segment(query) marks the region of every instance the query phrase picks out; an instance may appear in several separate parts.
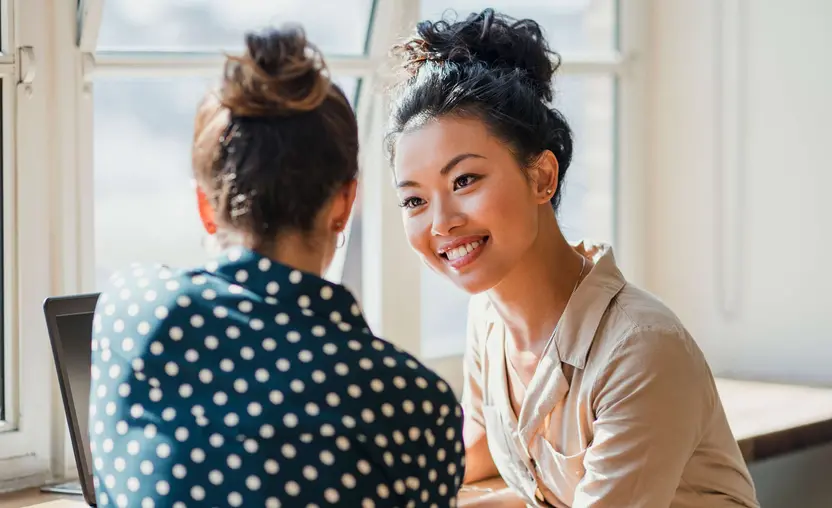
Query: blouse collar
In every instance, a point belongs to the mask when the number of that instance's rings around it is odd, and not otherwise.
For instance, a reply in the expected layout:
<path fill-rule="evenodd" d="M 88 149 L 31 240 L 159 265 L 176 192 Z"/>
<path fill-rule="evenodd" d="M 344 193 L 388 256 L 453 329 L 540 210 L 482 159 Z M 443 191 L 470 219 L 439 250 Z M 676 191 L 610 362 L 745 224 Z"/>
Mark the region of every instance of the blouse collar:
<path fill-rule="evenodd" d="M 205 269 L 209 272 L 228 281 L 232 287 L 237 286 L 263 298 L 267 303 L 284 306 L 294 306 L 307 316 L 321 315 L 329 318 L 336 323 L 347 323 L 338 325 L 344 332 L 356 328 L 360 331 L 369 332 L 368 327 L 359 305 L 349 290 L 344 286 L 330 282 L 314 274 L 279 263 L 252 250 L 241 247 L 233 247 L 226 250 L 219 256 L 206 264 Z"/>
<path fill-rule="evenodd" d="M 557 329 L 555 337 L 561 360 L 579 369 L 583 369 L 596 333 L 605 314 L 614 298 L 626 286 L 626 281 L 616 264 L 612 247 L 607 244 L 586 241 L 573 245 L 577 252 L 592 261 L 594 265 L 568 302 Z"/>

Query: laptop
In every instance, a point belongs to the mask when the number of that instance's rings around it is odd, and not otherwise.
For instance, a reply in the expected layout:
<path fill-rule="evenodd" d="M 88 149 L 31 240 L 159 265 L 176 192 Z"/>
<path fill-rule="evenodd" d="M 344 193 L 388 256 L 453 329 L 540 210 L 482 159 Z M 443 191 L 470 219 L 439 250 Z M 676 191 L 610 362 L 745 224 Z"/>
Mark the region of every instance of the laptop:
<path fill-rule="evenodd" d="M 78 482 L 44 487 L 44 491 L 65 494 L 80 494 L 90 506 L 96 506 L 92 461 L 88 436 L 89 397 L 91 381 L 91 344 L 94 313 L 99 294 L 83 294 L 79 295 L 47 298 L 44 303 L 44 311 L 61 393 L 79 477 Z"/>

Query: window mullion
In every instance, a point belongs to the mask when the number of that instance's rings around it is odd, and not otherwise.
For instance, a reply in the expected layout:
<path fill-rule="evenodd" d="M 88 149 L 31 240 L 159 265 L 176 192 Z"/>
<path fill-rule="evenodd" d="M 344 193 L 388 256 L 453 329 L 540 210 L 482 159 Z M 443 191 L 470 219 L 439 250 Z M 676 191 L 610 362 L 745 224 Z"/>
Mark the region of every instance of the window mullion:
<path fill-rule="evenodd" d="M 380 90 L 384 88 L 375 84 L 368 88 L 366 105 L 367 133 L 362 182 L 362 301 L 365 312 L 374 332 L 416 355 L 421 354 L 421 311 L 420 307 L 421 275 L 421 264 L 408 245 L 402 225 L 391 174 L 384 153 L 384 136 L 389 97 Z M 408 0 L 386 0 L 378 3 L 370 49 L 371 56 L 386 54 L 394 42 L 412 29 L 418 19 L 419 3 Z"/>
<path fill-rule="evenodd" d="M 215 52 L 123 51 L 108 51 L 91 54 L 90 68 L 95 77 L 104 76 L 116 76 L 120 77 L 131 76 L 151 77 L 172 76 L 199 76 L 216 77 L 221 71 L 226 58 L 221 52 Z M 378 61 L 362 56 L 326 55 L 327 66 L 331 74 L 341 77 L 360 77 L 369 75 L 377 66 Z"/>
<path fill-rule="evenodd" d="M 645 285 L 647 276 L 648 244 L 646 206 L 649 201 L 647 194 L 646 134 L 649 129 L 645 122 L 646 98 L 646 74 L 648 41 L 647 10 L 646 0 L 619 1 L 619 29 L 620 51 L 625 57 L 624 67 L 618 74 L 616 90 L 616 134 L 615 138 L 616 170 L 614 189 L 614 209 L 617 258 L 629 280 L 636 284 Z"/>

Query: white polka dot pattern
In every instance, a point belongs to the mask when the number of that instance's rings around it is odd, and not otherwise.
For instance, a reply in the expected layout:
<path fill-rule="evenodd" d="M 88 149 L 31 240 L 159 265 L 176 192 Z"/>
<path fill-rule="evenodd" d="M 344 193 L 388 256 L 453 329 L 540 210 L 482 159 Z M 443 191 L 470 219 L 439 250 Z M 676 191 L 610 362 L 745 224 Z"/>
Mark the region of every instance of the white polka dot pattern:
<path fill-rule="evenodd" d="M 91 447 L 100 506 L 183 507 L 205 502 L 235 506 L 453 506 L 464 471 L 460 408 L 446 383 L 401 350 L 371 335 L 356 300 L 342 287 L 263 258 L 249 250 L 234 248 L 204 268 L 187 271 L 137 267 L 112 279 L 115 286 L 102 294 L 95 317 L 90 416 Z"/>

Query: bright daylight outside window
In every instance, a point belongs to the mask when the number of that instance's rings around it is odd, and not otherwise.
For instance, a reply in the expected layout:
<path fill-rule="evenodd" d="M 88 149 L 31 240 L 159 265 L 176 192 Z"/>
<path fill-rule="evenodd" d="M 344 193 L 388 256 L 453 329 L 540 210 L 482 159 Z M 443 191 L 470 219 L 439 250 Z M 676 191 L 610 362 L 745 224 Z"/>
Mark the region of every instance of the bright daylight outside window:
<path fill-rule="evenodd" d="M 246 31 L 291 22 L 303 24 L 309 39 L 327 55 L 359 55 L 364 54 L 373 5 L 372 0 L 330 0 L 311 3 L 303 0 L 240 0 L 233 2 L 222 0 L 106 0 L 97 47 L 97 54 L 125 63 L 117 69 L 96 71 L 94 101 L 94 179 L 96 282 L 100 287 L 112 271 L 135 262 L 161 262 L 177 266 L 188 266 L 202 261 L 207 256 L 203 244 L 205 235 L 198 218 L 195 195 L 191 182 L 190 151 L 193 120 L 197 105 L 207 89 L 217 83 L 221 67 L 209 73 L 166 73 L 150 68 L 145 71 L 129 70 L 130 60 L 175 53 L 181 58 L 192 52 L 201 55 L 240 51 Z M 335 76 L 355 105 L 360 79 Z"/>

